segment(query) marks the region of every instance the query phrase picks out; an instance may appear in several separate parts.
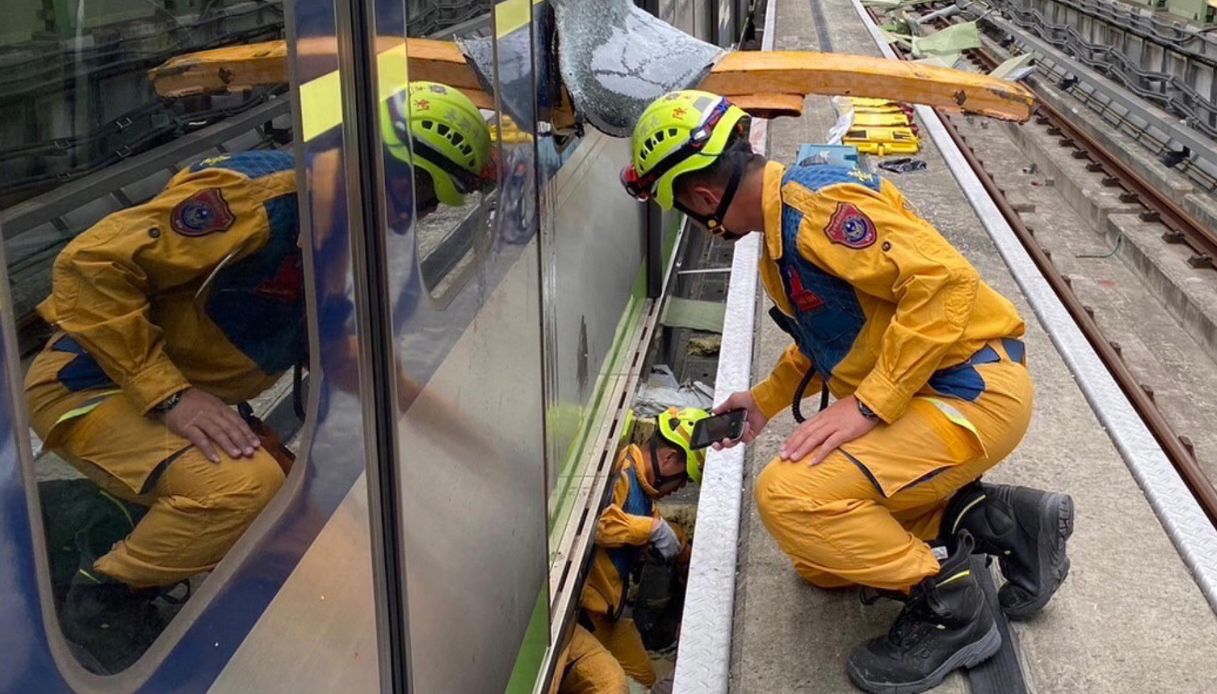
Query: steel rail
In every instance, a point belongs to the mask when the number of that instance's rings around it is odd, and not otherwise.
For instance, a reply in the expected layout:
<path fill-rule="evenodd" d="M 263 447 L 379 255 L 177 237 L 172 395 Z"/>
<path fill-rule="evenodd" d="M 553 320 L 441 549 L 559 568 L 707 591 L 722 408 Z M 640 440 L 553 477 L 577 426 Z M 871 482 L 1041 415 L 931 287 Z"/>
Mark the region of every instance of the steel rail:
<path fill-rule="evenodd" d="M 1012 230 L 1067 311 L 1164 451 L 1167 457 L 1212 524 L 1217 527 L 1217 489 L 1204 473 L 1187 444 L 1181 439 L 1123 360 L 1116 347 L 1105 338 L 1100 328 L 1085 306 L 1073 292 L 1068 278 L 1055 267 L 1049 255 L 1036 241 L 1032 230 L 1027 226 L 946 114 L 936 111 L 944 128 Z M 901 50 L 896 54 L 904 61 L 909 57 Z"/>
<path fill-rule="evenodd" d="M 1037 96 L 1037 111 L 1094 162 L 1099 165 L 1108 176 L 1113 177 L 1129 192 L 1136 196 L 1138 202 L 1156 215 L 1155 219 L 1170 230 L 1162 239 L 1169 243 L 1184 242 L 1198 254 L 1189 261 L 1193 267 L 1213 267 L 1217 257 L 1217 232 L 1207 227 L 1166 195 L 1162 193 L 1137 172 L 1113 155 L 1094 138 L 1070 121 L 1068 117 L 1045 99 L 1037 79 L 1031 76 L 1024 81 Z M 970 49 L 964 53 L 991 71 L 1002 62 L 983 49 Z M 940 23 L 950 24 L 943 18 Z"/>

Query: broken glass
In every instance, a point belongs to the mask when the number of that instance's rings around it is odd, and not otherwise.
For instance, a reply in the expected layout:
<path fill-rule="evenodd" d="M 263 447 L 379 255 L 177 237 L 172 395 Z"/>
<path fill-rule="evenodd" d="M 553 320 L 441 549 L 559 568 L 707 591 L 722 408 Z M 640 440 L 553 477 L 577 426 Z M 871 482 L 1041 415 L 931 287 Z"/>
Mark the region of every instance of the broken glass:
<path fill-rule="evenodd" d="M 594 126 L 611 135 L 628 136 L 641 113 L 652 100 L 672 90 L 696 87 L 724 52 L 719 47 L 696 39 L 636 7 L 628 0 L 554 0 L 559 38 L 559 62 L 561 74 L 578 113 Z"/>

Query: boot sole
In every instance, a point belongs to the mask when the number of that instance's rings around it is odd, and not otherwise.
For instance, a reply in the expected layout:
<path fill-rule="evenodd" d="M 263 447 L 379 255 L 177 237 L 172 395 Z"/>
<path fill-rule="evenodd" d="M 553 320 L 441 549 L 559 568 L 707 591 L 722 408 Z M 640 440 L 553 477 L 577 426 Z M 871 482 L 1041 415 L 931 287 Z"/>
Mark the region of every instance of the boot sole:
<path fill-rule="evenodd" d="M 937 686 L 952 672 L 961 668 L 972 668 L 989 659 L 1001 649 L 1002 639 L 995 622 L 986 634 L 977 641 L 962 648 L 951 656 L 928 676 L 920 680 L 909 682 L 893 683 L 869 681 L 856 670 L 852 662 L 847 665 L 848 674 L 854 685 L 871 694 L 918 694 Z"/>
<path fill-rule="evenodd" d="M 1039 565 L 1043 567 L 1039 582 L 1044 588 L 1033 600 L 1012 605 L 1002 605 L 1002 611 L 1010 620 L 1023 621 L 1033 617 L 1048 603 L 1067 576 L 1070 568 L 1070 561 L 1066 552 L 1066 544 L 1073 531 L 1074 523 L 1074 504 L 1070 495 L 1052 494 L 1041 510 L 1038 540 Z"/>

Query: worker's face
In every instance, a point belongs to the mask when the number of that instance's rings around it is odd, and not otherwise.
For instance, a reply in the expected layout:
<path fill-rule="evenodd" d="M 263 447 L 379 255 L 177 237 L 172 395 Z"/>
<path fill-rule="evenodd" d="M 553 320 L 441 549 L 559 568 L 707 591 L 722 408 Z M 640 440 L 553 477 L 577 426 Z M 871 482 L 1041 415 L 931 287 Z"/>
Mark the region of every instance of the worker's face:
<path fill-rule="evenodd" d="M 421 218 L 437 208 L 438 202 L 430 176 L 416 168 L 415 175 L 396 175 L 394 171 L 388 172 L 387 183 L 390 194 L 390 217 L 396 222 L 407 224 L 412 217 Z"/>
<path fill-rule="evenodd" d="M 683 452 L 665 447 L 659 447 L 658 452 L 658 467 L 664 481 L 656 480 L 656 488 L 657 496 L 663 497 L 675 492 L 684 487 L 688 480 L 686 473 L 686 465 Z"/>
<path fill-rule="evenodd" d="M 725 192 L 723 187 L 703 184 L 684 187 L 675 193 L 676 202 L 679 207 L 701 217 L 709 217 L 717 211 Z M 715 234 L 731 242 L 737 241 L 754 229 L 749 229 L 743 212 L 744 206 L 741 202 L 741 196 L 738 191 L 723 217 L 721 229 Z M 690 219 L 694 224 L 707 233 L 715 233 L 709 231 L 697 219 Z"/>
<path fill-rule="evenodd" d="M 420 171 L 420 175 L 415 175 L 415 191 L 414 189 L 416 214 L 421 218 L 437 209 L 439 202 L 435 192 L 431 177 Z"/>

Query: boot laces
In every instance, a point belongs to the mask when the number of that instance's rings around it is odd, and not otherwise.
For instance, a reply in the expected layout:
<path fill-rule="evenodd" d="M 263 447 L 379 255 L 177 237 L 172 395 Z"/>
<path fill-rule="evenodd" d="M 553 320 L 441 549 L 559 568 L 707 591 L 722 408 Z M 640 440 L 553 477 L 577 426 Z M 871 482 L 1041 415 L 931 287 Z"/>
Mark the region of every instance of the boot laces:
<path fill-rule="evenodd" d="M 908 650 L 915 646 L 923 639 L 926 634 L 940 626 L 935 620 L 936 615 L 929 609 L 925 596 L 920 594 L 916 594 L 911 596 L 887 634 L 887 640 L 893 646 L 901 650 Z"/>

